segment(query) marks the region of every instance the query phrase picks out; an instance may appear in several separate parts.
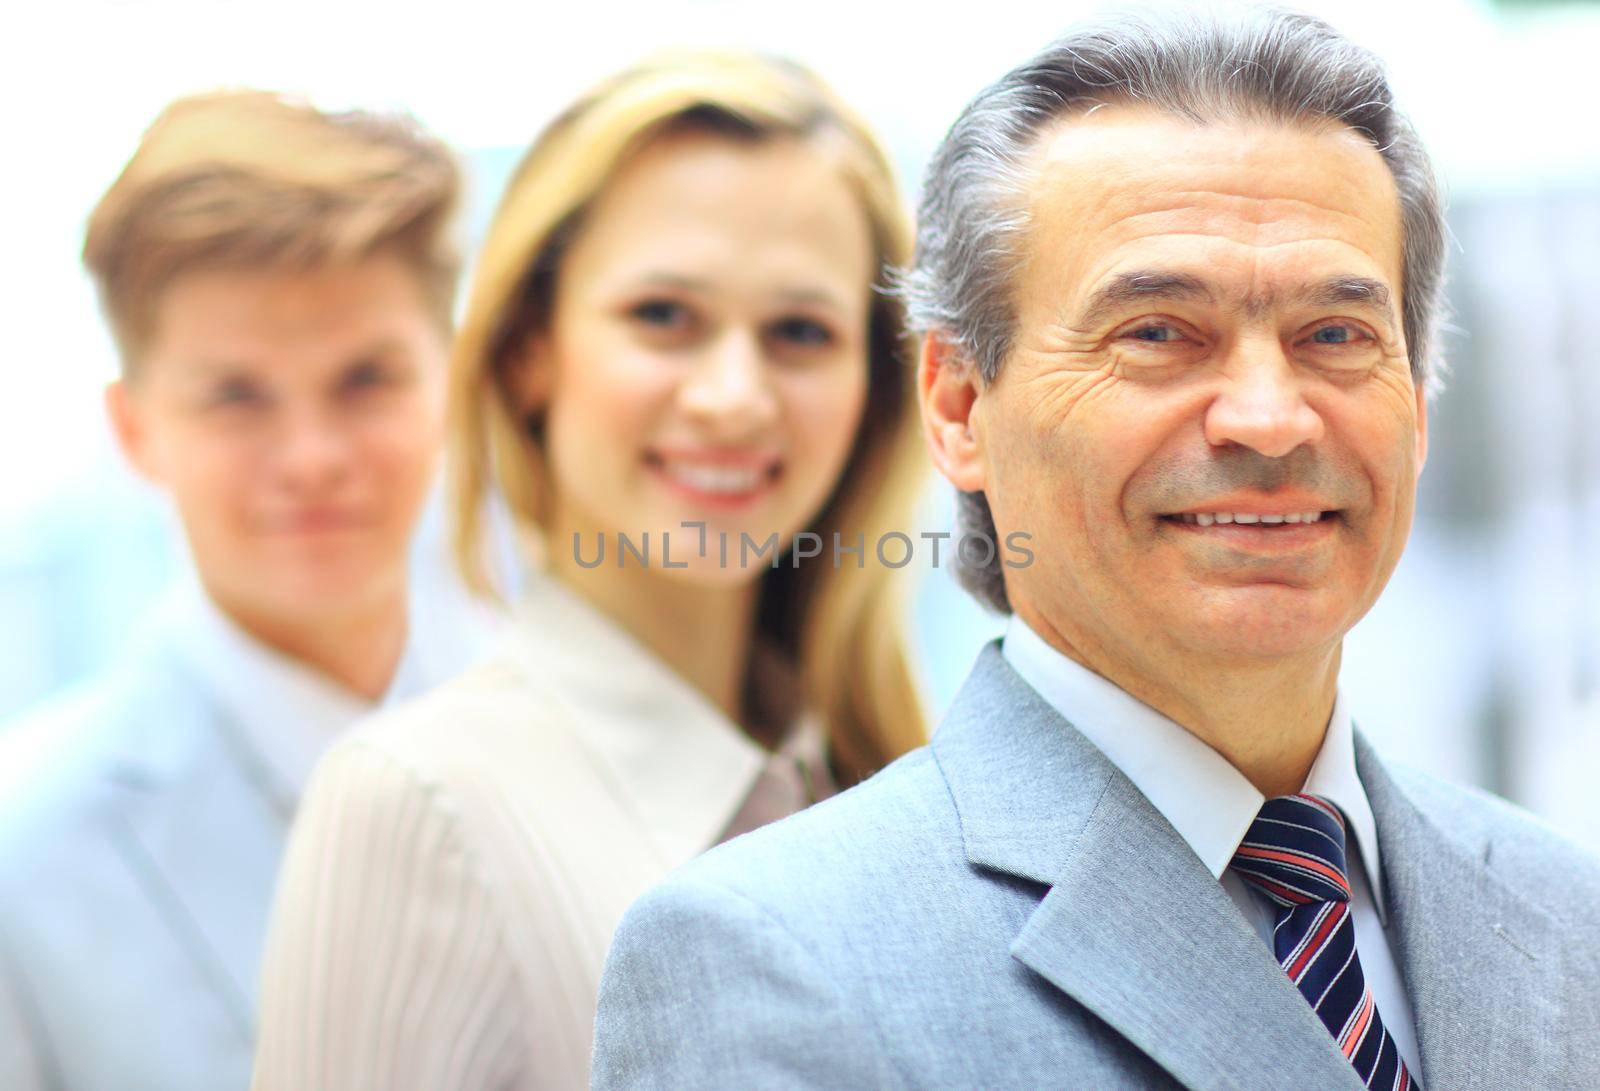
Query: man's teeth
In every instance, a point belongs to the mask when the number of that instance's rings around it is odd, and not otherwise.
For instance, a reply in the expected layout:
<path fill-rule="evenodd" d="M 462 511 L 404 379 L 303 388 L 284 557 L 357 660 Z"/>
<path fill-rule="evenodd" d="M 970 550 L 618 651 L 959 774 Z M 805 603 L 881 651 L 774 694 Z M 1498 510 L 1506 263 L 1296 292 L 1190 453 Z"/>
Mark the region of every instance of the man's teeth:
<path fill-rule="evenodd" d="M 675 479 L 691 488 L 703 492 L 737 494 L 751 492 L 760 486 L 768 476 L 768 471 L 761 469 L 705 466 L 681 463 L 668 463 L 665 467 L 666 472 Z"/>
<path fill-rule="evenodd" d="M 1291 513 L 1283 515 L 1263 515 L 1251 513 L 1185 513 L 1178 516 L 1179 520 L 1185 523 L 1205 526 L 1235 524 L 1254 524 L 1313 523 L 1319 521 L 1323 515 L 1321 510 L 1301 513 Z"/>

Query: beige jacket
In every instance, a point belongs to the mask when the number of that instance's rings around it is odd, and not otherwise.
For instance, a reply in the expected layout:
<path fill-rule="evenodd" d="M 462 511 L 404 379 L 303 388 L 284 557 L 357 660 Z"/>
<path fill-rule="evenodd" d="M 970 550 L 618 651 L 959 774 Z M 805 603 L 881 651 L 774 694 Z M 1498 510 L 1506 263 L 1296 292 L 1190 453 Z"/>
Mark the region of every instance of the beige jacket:
<path fill-rule="evenodd" d="M 323 758 L 305 794 L 281 874 L 262 974 L 261 1029 L 253 1086 L 272 1090 L 585 1088 L 598 984 L 612 933 L 628 904 L 672 870 L 758 816 L 792 812 L 830 790 L 817 724 L 804 719 L 778 754 L 769 754 L 641 645 L 559 584 L 537 577 L 497 655 L 436 691 L 371 719 Z"/>

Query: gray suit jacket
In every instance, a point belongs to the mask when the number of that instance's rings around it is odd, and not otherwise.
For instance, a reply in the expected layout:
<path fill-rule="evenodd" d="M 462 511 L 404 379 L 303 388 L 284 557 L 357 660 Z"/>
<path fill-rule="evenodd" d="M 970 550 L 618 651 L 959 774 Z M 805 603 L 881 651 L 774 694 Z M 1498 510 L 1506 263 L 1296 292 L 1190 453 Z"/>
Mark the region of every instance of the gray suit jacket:
<path fill-rule="evenodd" d="M 1352 1089 L 1362 1086 L 1332 1039 L 1223 889 L 1161 815 L 1110 762 L 1014 673 L 994 644 L 985 649 L 933 741 L 851 792 L 701 856 L 634 905 L 620 927 L 606 965 L 596 1026 L 595 1088 L 990 1088 L 994 1087 Z M 1415 1010 L 1424 1084 L 1434 1090 L 1600 1087 L 1600 862 L 1493 798 L 1387 767 L 1358 735 L 1357 766 L 1374 810 L 1385 867 L 1390 935 Z"/>

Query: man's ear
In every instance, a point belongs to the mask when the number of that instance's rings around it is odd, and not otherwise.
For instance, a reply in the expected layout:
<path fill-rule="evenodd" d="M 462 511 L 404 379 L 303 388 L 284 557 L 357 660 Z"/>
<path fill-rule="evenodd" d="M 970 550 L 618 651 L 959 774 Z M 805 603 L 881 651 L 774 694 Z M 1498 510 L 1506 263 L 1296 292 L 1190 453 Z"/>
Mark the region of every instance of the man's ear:
<path fill-rule="evenodd" d="M 982 433 L 975 409 L 982 393 L 981 380 L 975 365 L 969 361 L 938 331 L 931 331 L 923 339 L 919 363 L 918 388 L 925 440 L 933 463 L 955 488 L 963 492 L 980 491 L 985 487 L 985 465 L 982 449 Z"/>
<path fill-rule="evenodd" d="M 1429 446 L 1428 437 L 1428 397 L 1424 384 L 1417 383 L 1415 393 L 1417 408 L 1417 418 L 1415 444 L 1415 464 L 1419 477 L 1426 460 Z"/>
<path fill-rule="evenodd" d="M 123 455 L 139 474 L 153 483 L 161 484 L 161 474 L 152 449 L 146 417 L 148 410 L 141 400 L 140 393 L 129 385 L 129 381 L 125 378 L 111 381 L 104 390 L 104 404 L 113 434 Z"/>

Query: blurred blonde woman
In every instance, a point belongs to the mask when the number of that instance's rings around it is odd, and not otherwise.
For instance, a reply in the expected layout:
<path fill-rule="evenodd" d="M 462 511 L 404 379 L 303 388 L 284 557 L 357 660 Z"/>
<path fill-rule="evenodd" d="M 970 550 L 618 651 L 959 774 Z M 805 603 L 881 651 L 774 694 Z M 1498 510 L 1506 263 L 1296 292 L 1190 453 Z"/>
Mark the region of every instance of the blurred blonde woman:
<path fill-rule="evenodd" d="M 265 965 L 258 1089 L 586 1087 L 597 985 L 612 931 L 628 903 L 672 869 L 715 844 L 848 787 L 926 737 L 902 639 L 898 577 L 874 548 L 882 535 L 905 529 L 921 469 L 909 354 L 899 304 L 879 290 L 887 268 L 907 258 L 909 230 L 886 159 L 861 122 L 806 70 L 749 55 L 672 55 L 623 74 L 581 99 L 540 136 L 514 175 L 485 245 L 451 367 L 457 548 L 468 577 L 484 587 L 485 505 L 503 500 L 528 543 L 532 562 L 511 634 L 495 659 L 418 701 L 379 717 L 322 761 L 309 789 L 280 882 Z"/>

